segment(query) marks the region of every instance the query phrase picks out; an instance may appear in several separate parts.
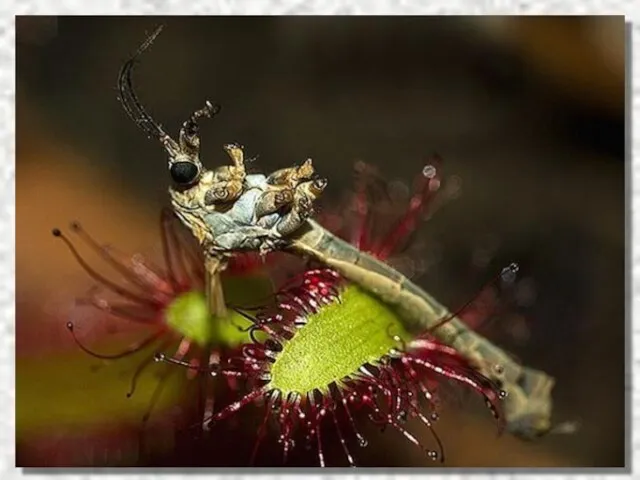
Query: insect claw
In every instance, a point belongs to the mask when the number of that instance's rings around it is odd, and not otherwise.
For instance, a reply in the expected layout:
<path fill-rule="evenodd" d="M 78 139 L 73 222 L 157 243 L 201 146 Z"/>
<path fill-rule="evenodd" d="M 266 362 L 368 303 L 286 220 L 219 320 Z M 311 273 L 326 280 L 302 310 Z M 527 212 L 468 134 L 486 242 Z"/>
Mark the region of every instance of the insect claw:
<path fill-rule="evenodd" d="M 312 178 L 315 172 L 313 166 L 311 157 L 309 158 L 300 165 L 281 169 L 271 173 L 267 178 L 267 183 L 273 185 L 284 186 L 295 189 L 303 182 Z"/>
<path fill-rule="evenodd" d="M 224 149 L 227 153 L 236 167 L 242 167 L 244 164 L 244 157 L 243 146 L 237 143 L 224 144 Z"/>

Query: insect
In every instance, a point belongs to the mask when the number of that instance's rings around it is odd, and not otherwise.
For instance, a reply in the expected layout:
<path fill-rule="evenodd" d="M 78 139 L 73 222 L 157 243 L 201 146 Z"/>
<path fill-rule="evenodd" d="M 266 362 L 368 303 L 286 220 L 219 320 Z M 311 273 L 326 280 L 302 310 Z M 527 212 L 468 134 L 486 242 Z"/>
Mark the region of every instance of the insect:
<path fill-rule="evenodd" d="M 212 117 L 219 113 L 220 107 L 207 101 L 202 109 L 196 111 L 183 123 L 177 141 L 171 138 L 143 107 L 133 89 L 132 73 L 139 56 L 151 45 L 162 29 L 158 27 L 123 66 L 118 79 L 120 100 L 128 116 L 150 136 L 158 140 L 167 152 L 169 172 L 173 182 L 169 192 L 174 212 L 189 229 L 203 248 L 208 281 L 207 290 L 210 306 L 215 315 L 225 315 L 225 307 L 219 277 L 230 257 L 241 251 L 257 251 L 262 254 L 279 249 L 317 260 L 397 309 L 410 331 L 432 329 L 434 334 L 478 364 L 481 372 L 501 385 L 509 394 L 504 404 L 507 427 L 513 434 L 532 439 L 549 431 L 552 406 L 551 392 L 555 380 L 545 373 L 519 364 L 501 349 L 469 328 L 429 294 L 388 265 L 335 236 L 312 219 L 314 202 L 320 197 L 328 181 L 316 175 L 310 159 L 300 165 L 282 169 L 268 175 L 247 173 L 242 146 L 235 143 L 223 146 L 232 163 L 209 170 L 204 167 L 199 157 L 199 119 Z"/>

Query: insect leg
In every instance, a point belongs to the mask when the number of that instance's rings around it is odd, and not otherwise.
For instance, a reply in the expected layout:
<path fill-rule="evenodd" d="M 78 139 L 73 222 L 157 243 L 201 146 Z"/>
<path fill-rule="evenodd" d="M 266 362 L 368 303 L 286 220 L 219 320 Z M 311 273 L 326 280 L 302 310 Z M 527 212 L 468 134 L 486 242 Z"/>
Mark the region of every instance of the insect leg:
<path fill-rule="evenodd" d="M 244 162 L 244 155 L 242 147 L 237 144 L 225 144 L 224 149 L 232 161 L 233 165 L 224 165 L 214 170 L 213 182 L 205 195 L 205 204 L 210 205 L 224 203 L 228 203 L 237 200 L 243 192 L 246 173 Z"/>
<path fill-rule="evenodd" d="M 287 186 L 290 188 L 295 188 L 300 182 L 310 180 L 314 174 L 314 170 L 312 162 L 312 159 L 309 158 L 301 165 L 278 170 L 270 174 L 267 178 L 267 183 L 271 185 Z"/>
<path fill-rule="evenodd" d="M 219 257 L 208 254 L 207 255 L 205 260 L 206 290 L 207 301 L 212 315 L 219 317 L 227 317 L 227 308 L 225 303 L 220 274 L 224 267 L 224 263 Z"/>
<path fill-rule="evenodd" d="M 319 178 L 311 181 L 302 182 L 296 187 L 291 210 L 286 214 L 282 218 L 274 227 L 278 234 L 283 237 L 287 237 L 300 228 L 303 224 L 313 213 L 313 202 L 320 196 L 327 184 L 326 179 Z"/>
<path fill-rule="evenodd" d="M 284 207 L 292 204 L 294 200 L 294 190 L 287 187 L 272 186 L 262 193 L 255 207 L 255 216 L 257 220 L 265 216 L 276 212 Z"/>

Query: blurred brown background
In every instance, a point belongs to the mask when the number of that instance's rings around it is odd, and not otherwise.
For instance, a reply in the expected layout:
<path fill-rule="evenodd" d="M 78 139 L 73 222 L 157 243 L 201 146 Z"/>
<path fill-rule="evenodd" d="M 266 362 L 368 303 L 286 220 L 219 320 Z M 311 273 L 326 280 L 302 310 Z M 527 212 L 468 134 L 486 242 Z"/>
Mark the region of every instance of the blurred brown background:
<path fill-rule="evenodd" d="M 331 180 L 327 196 L 342 194 L 352 183 L 350 166 L 357 158 L 377 166 L 389 178 L 411 179 L 434 150 L 445 159 L 445 175 L 456 174 L 463 179 L 462 195 L 425 226 L 427 240 L 439 248 L 440 260 L 419 281 L 452 308 L 461 303 L 507 262 L 518 261 L 536 300 L 522 303 L 527 341 L 502 343 L 529 364 L 557 377 L 555 420 L 580 422 L 577 434 L 549 436 L 531 444 L 508 436 L 497 439 L 489 414 L 458 411 L 444 415 L 439 427 L 452 466 L 622 466 L 624 462 L 625 340 L 624 336 L 625 148 L 625 33 L 623 17 L 379 18 L 320 17 L 316 18 L 154 18 L 18 17 L 17 22 L 17 405 L 35 405 L 41 418 L 55 417 L 56 383 L 52 382 L 46 398 L 28 383 L 38 383 L 38 366 L 51 365 L 58 351 L 73 347 L 63 326 L 74 297 L 90 284 L 76 263 L 50 235 L 50 229 L 78 218 L 95 236 L 126 251 L 146 251 L 157 244 L 158 209 L 167 203 L 168 177 L 164 152 L 129 121 L 116 98 L 115 82 L 121 64 L 159 22 L 167 26 L 136 71 L 137 92 L 154 117 L 172 133 L 206 98 L 223 105 L 223 115 L 202 125 L 202 157 L 208 166 L 227 160 L 220 146 L 232 140 L 242 143 L 249 155 L 260 154 L 257 165 L 266 172 L 312 156 L 319 171 Z M 370 448 L 356 452 L 360 465 L 429 465 L 424 456 L 391 433 L 371 437 Z M 164 454 L 148 464 L 184 464 L 247 459 L 250 441 L 225 443 L 201 453 Z M 21 429 L 19 412 L 18 459 L 21 464 L 37 464 L 37 438 L 56 430 L 55 418 Z M 68 377 L 64 389 L 79 391 L 92 373 Z M 327 448 L 335 464 L 343 464 L 338 444 Z M 107 452 L 93 463 L 112 464 L 105 441 L 95 440 Z M 490 243 L 492 253 L 484 263 L 476 260 Z M 86 448 L 87 438 L 80 436 L 73 448 Z M 91 400 L 70 394 L 64 402 Z M 79 354 L 73 362 L 90 362 Z"/>

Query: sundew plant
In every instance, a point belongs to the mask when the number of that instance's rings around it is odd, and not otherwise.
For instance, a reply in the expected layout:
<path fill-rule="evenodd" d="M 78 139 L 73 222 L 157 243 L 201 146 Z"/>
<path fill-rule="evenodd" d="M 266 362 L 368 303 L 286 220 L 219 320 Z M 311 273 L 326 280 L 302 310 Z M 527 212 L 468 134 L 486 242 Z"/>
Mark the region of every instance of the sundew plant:
<path fill-rule="evenodd" d="M 83 342 L 73 321 L 66 325 L 80 349 L 99 359 L 114 360 L 143 351 L 147 352 L 132 377 L 128 395 L 135 394 L 136 384 L 152 363 L 161 363 L 167 372 L 183 371 L 208 386 L 196 421 L 184 428 L 201 431 L 203 442 L 228 441 L 216 434 L 221 423 L 241 419 L 250 408 L 259 410 L 253 452 L 246 465 L 260 465 L 260 448 L 266 441 L 280 444 L 283 465 L 301 448 L 313 449 L 319 467 L 344 463 L 326 456 L 323 439 L 328 428 L 337 436 L 347 465 L 357 466 L 357 450 L 371 443 L 360 431 L 364 421 L 394 432 L 423 453 L 428 461 L 446 464 L 446 457 L 455 454 L 455 444 L 446 452 L 436 428 L 442 409 L 442 390 L 452 388 L 473 393 L 485 402 L 498 430 L 531 439 L 550 431 L 552 377 L 523 365 L 462 322 L 461 315 L 473 302 L 473 298 L 451 312 L 409 279 L 419 263 L 411 243 L 419 226 L 460 189 L 456 178 L 449 185 L 441 178 L 441 161 L 432 156 L 420 171 L 411 194 L 401 202 L 390 198 L 388 183 L 363 162 L 356 163 L 356 182 L 348 202 L 319 212 L 319 201 L 331 182 L 318 174 L 311 158 L 268 174 L 260 173 L 257 164 L 246 162 L 241 144 L 224 145 L 231 164 L 208 170 L 200 159 L 199 121 L 220 114 L 220 107 L 208 101 L 186 120 L 175 140 L 153 119 L 135 93 L 132 75 L 136 64 L 161 31 L 159 27 L 124 65 L 118 78 L 119 97 L 126 113 L 149 137 L 158 141 L 168 156 L 171 207 L 162 212 L 160 233 L 165 265 L 155 266 L 138 255 L 126 256 L 99 244 L 76 222 L 70 228 L 121 279 L 116 282 L 85 260 L 70 235 L 58 229 L 53 231 L 98 285 L 82 302 L 108 315 L 126 320 L 145 334 L 123 352 L 98 352 Z M 515 262 L 496 272 L 495 282 L 513 281 L 519 266 Z M 416 423 L 429 432 L 431 441 L 425 443 L 414 431 Z M 145 420 L 166 383 L 160 379 Z"/>

